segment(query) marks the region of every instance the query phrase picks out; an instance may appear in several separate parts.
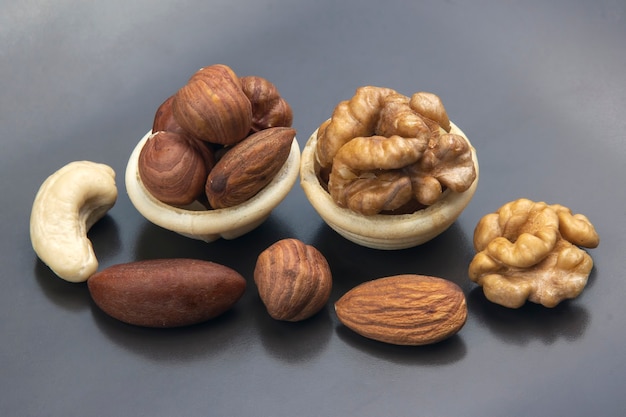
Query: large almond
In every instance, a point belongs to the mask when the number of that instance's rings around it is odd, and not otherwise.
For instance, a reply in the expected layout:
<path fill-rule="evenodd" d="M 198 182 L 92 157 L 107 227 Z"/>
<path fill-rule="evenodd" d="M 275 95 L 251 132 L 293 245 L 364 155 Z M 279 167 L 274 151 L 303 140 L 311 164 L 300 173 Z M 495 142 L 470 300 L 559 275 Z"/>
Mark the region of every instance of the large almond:
<path fill-rule="evenodd" d="M 285 127 L 275 127 L 260 131 L 251 135 L 227 151 L 210 172 L 205 187 L 206 194 L 211 207 L 216 209 L 230 207 L 243 203 L 255 195 L 271 181 L 285 163 L 289 155 L 296 132 L 293 128 Z"/>
<path fill-rule="evenodd" d="M 114 265 L 91 276 L 88 281 L 88 288 L 94 301 L 104 312 L 121 321 L 134 325 L 150 327 L 178 327 L 202 322 L 215 317 L 230 309 L 242 296 L 246 287 L 246 281 L 239 273 L 223 265 L 206 261 L 191 259 L 157 259 Z"/>
<path fill-rule="evenodd" d="M 467 315 L 466 299 L 459 286 L 445 279 L 428 276 L 408 274 L 381 278 L 361 284 L 346 293 L 336 302 L 335 307 L 338 318 L 346 326 L 362 336 L 379 341 L 399 345 L 423 345 L 439 342 L 457 333 L 465 323 Z"/>

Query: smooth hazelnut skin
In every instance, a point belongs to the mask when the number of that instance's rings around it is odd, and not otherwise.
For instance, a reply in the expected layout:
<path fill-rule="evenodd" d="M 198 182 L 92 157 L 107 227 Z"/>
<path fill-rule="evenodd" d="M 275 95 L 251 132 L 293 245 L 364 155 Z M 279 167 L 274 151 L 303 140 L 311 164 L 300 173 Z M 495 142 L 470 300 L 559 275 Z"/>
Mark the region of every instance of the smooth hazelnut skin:
<path fill-rule="evenodd" d="M 207 172 L 209 172 L 215 164 L 216 160 L 215 150 L 209 143 L 195 139 L 187 134 L 177 122 L 173 115 L 172 108 L 172 104 L 174 96 L 171 96 L 163 102 L 156 111 L 153 123 L 152 132 L 158 132 L 162 131 L 173 132 L 185 137 L 191 144 L 195 148 L 201 153 L 207 167 Z"/>
<path fill-rule="evenodd" d="M 179 124 L 175 119 L 173 115 L 172 108 L 172 103 L 175 96 L 170 96 L 157 108 L 153 122 L 152 132 L 165 131 L 180 133 L 184 132 L 182 128 Z"/>
<path fill-rule="evenodd" d="M 233 70 L 229 66 L 222 64 L 215 64 L 201 68 L 192 75 L 188 81 L 188 82 L 192 82 L 201 79 L 208 79 L 229 80 L 241 88 L 241 81 Z"/>
<path fill-rule="evenodd" d="M 172 111 L 175 119 L 186 132 L 193 137 L 208 142 L 224 145 L 232 145 L 244 139 L 250 131 L 252 122 L 252 110 L 251 103 L 242 90 L 239 80 L 231 77 L 232 71 L 225 71 L 221 65 L 202 68 L 202 75 L 197 75 L 175 93 L 172 104 Z"/>
<path fill-rule="evenodd" d="M 155 198 L 164 203 L 176 206 L 182 206 L 190 204 L 203 193 L 205 182 L 210 168 L 207 164 L 208 155 L 204 155 L 200 147 L 184 136 L 173 132 L 160 131 L 153 134 L 144 145 L 138 158 L 138 169 L 140 177 L 145 187 Z"/>
<path fill-rule="evenodd" d="M 320 311 L 326 304 L 330 296 L 332 285 L 332 275 L 327 259 L 314 247 L 306 244 L 296 239 L 291 238 L 278 241 L 262 252 L 258 257 L 254 272 L 254 279 L 262 301 L 266 307 L 268 314 L 276 320 L 295 322 L 309 318 Z"/>

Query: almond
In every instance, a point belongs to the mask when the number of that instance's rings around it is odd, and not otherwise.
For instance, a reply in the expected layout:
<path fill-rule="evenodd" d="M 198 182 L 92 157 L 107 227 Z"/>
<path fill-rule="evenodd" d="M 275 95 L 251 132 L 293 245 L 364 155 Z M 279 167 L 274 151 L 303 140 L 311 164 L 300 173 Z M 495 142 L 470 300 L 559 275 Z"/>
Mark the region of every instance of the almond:
<path fill-rule="evenodd" d="M 114 265 L 91 276 L 88 281 L 88 287 L 95 304 L 112 317 L 129 324 L 148 327 L 175 327 L 195 324 L 215 317 L 230 309 L 242 296 L 246 287 L 246 281 L 239 273 L 225 266 L 213 262 L 191 259 L 157 259 Z"/>
<path fill-rule="evenodd" d="M 439 342 L 457 333 L 464 326 L 467 316 L 467 308 L 464 294 L 458 285 L 442 278 L 410 274 L 381 278 L 361 284 L 346 293 L 336 302 L 335 307 L 338 318 L 346 326 L 364 337 L 387 343 L 399 345 L 423 345 Z"/>
<path fill-rule="evenodd" d="M 226 152 L 210 172 L 205 187 L 206 194 L 211 207 L 217 209 L 235 206 L 248 200 L 269 184 L 287 160 L 296 131 L 288 127 L 275 127 L 260 131 L 249 136 Z"/>

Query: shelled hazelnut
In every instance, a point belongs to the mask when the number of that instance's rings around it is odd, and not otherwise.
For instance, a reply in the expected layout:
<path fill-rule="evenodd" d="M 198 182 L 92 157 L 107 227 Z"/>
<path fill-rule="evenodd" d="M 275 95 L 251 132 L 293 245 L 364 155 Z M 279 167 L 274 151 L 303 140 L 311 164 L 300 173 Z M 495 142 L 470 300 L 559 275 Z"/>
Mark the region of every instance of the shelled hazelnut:
<path fill-rule="evenodd" d="M 216 164 L 216 154 L 229 160 L 246 160 L 246 164 L 220 164 L 217 172 L 211 178 L 237 178 L 229 188 L 229 192 L 237 192 L 237 183 L 246 184 L 248 190 L 256 191 L 243 193 L 249 198 L 265 186 L 272 177 L 252 175 L 251 166 L 254 172 L 266 171 L 268 175 L 274 175 L 286 161 L 296 133 L 291 127 L 293 118 L 291 108 L 272 83 L 262 77 L 250 76 L 239 78 L 229 66 L 217 64 L 199 69 L 188 82 L 159 106 L 154 117 L 152 134 L 141 151 L 138 166 L 139 174 L 144 185 L 155 198 L 167 204 L 183 207 L 197 201 L 216 201 L 204 194 L 204 190 L 213 190 L 209 176 Z M 247 147 L 234 145 L 247 141 L 252 134 L 267 129 L 264 135 L 254 137 L 255 152 L 243 151 Z M 220 203 L 210 208 L 223 208 L 241 203 L 242 199 L 222 197 Z M 263 153 L 257 151 L 265 148 Z"/>

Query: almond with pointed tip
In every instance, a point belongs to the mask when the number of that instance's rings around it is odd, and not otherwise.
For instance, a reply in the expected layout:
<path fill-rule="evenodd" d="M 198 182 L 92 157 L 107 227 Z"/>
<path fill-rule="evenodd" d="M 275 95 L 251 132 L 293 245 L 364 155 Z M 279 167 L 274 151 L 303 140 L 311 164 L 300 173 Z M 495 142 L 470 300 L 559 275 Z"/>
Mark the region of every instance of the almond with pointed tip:
<path fill-rule="evenodd" d="M 450 281 L 438 277 L 410 274 L 405 274 L 376 279 L 359 285 L 346 293 L 335 304 L 336 313 L 340 321 L 347 327 L 366 338 L 397 345 L 423 345 L 435 343 L 448 338 L 458 332 L 466 322 L 467 314 L 466 298 L 460 287 Z"/>
<path fill-rule="evenodd" d="M 206 195 L 211 206 L 216 209 L 231 207 L 243 203 L 255 195 L 269 183 L 279 171 L 289 156 L 292 144 L 296 133 L 294 129 L 286 127 L 277 127 L 263 130 L 251 135 L 227 151 L 212 169 L 208 176 L 205 187 Z"/>

